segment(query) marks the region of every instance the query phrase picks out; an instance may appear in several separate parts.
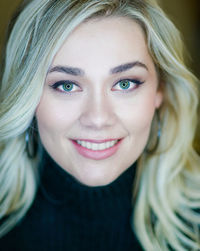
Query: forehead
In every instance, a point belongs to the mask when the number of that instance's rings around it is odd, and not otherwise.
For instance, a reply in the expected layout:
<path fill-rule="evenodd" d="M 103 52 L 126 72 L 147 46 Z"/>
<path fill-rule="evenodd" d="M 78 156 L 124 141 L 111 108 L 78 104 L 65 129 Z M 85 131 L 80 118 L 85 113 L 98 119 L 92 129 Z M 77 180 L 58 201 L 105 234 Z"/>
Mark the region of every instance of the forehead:
<path fill-rule="evenodd" d="M 82 64 L 87 65 L 89 61 L 95 64 L 98 60 L 102 62 L 105 61 L 105 64 L 115 64 L 115 60 L 117 65 L 119 60 L 121 62 L 126 62 L 136 60 L 141 60 L 146 61 L 151 60 L 149 55 L 145 37 L 144 33 L 142 29 L 138 23 L 128 18 L 124 17 L 110 17 L 108 18 L 92 19 L 79 25 L 67 38 L 62 46 L 57 53 L 54 59 L 53 65 L 62 64 L 67 64 L 74 65 L 82 67 Z"/>

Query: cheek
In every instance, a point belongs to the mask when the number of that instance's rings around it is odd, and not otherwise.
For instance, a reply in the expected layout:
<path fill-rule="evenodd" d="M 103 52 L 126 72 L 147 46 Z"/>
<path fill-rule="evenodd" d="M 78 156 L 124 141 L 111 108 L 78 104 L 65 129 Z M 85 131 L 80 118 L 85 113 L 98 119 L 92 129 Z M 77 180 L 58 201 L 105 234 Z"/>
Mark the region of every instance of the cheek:
<path fill-rule="evenodd" d="M 50 98 L 44 96 L 41 100 L 41 101 L 36 110 L 36 120 L 37 118 L 38 127 L 41 137 L 44 135 L 49 134 L 50 137 L 53 137 L 53 135 L 58 135 L 59 133 L 64 134 L 70 128 L 71 124 L 73 124 L 76 119 L 76 114 L 78 114 L 74 111 L 77 109 L 73 106 L 73 110 L 69 108 L 72 107 L 68 105 L 64 102 L 61 102 L 54 99 Z"/>
<path fill-rule="evenodd" d="M 130 116 L 126 123 L 129 136 L 129 140 L 130 144 L 134 150 L 135 154 L 139 157 L 142 153 L 148 141 L 150 133 L 152 120 L 154 115 L 155 107 L 154 108 L 154 103 L 150 102 L 146 101 L 148 102 L 143 103 L 143 105 L 137 107 L 137 109 L 133 109 L 132 116 Z"/>
<path fill-rule="evenodd" d="M 38 107 L 36 111 L 36 115 L 39 131 L 40 132 L 53 132 L 60 129 L 60 128 L 63 123 L 61 122 L 63 119 L 62 112 L 61 115 L 57 108 L 56 110 L 54 107 L 49 106 L 42 102 L 41 102 Z"/>
<path fill-rule="evenodd" d="M 138 109 L 138 110 L 133 112 L 132 116 L 127 122 L 128 127 L 129 125 L 130 133 L 131 133 L 135 135 L 137 137 L 145 138 L 148 136 L 150 129 L 154 112 L 153 111 L 152 109 Z"/>
<path fill-rule="evenodd" d="M 133 132 L 140 133 L 147 131 L 148 132 L 150 128 L 153 117 L 155 111 L 156 105 L 155 101 L 156 101 L 155 95 L 147 95 L 141 97 L 143 98 L 139 98 L 139 97 L 127 106 L 129 108 L 122 111 L 121 112 L 121 117 L 124 122 L 124 125 L 127 125 L 127 128 L 129 128 L 129 131 Z"/>

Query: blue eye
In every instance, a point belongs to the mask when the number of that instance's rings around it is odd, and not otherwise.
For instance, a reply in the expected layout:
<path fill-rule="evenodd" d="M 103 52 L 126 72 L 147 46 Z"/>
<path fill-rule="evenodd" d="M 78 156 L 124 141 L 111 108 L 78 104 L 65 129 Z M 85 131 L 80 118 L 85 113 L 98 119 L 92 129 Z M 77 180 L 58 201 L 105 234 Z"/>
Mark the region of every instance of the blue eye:
<path fill-rule="evenodd" d="M 130 84 L 131 85 L 129 80 L 123 80 L 119 82 L 119 85 L 121 89 L 126 89 L 130 88 Z"/>
<path fill-rule="evenodd" d="M 136 89 L 140 84 L 145 83 L 139 80 L 133 79 L 123 79 L 125 80 L 121 80 L 117 82 L 114 86 L 113 90 L 121 91 L 125 90 L 123 91 L 130 91 Z"/>
<path fill-rule="evenodd" d="M 72 83 L 66 83 L 62 85 L 61 86 L 63 90 L 68 92 L 72 90 L 74 86 L 74 84 Z"/>
<path fill-rule="evenodd" d="M 68 91 L 68 93 L 73 92 L 79 91 L 82 89 L 79 86 L 74 83 L 70 81 L 60 81 L 58 82 L 57 82 L 51 86 L 52 88 L 57 90 L 58 91 L 67 93 Z"/>

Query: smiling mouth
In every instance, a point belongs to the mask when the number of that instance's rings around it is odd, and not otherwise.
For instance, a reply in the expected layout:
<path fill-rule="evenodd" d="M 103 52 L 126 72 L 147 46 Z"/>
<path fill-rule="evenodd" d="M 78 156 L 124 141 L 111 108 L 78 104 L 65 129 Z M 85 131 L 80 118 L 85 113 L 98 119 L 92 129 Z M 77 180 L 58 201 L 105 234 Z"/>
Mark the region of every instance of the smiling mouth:
<path fill-rule="evenodd" d="M 90 150 L 96 151 L 108 149 L 112 147 L 116 144 L 117 144 L 119 140 L 112 140 L 100 143 L 95 142 L 95 143 L 88 141 L 80 140 L 76 140 L 76 143 L 80 145 L 85 148 L 89 149 Z"/>
<path fill-rule="evenodd" d="M 119 139 L 106 139 L 102 140 L 82 139 L 75 139 L 71 140 L 74 146 L 78 153 L 84 157 L 95 160 L 100 160 L 105 159 L 115 154 L 118 150 L 120 146 L 123 139 L 123 138 Z"/>

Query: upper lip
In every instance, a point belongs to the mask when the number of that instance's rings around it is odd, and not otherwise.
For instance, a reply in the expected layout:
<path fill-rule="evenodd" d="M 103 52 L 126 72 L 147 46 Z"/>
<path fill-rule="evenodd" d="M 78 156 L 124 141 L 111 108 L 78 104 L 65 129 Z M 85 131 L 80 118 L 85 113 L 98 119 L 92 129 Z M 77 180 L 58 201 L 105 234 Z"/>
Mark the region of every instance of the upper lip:
<path fill-rule="evenodd" d="M 81 139 L 71 139 L 75 141 L 76 141 L 80 140 L 78 141 L 85 141 L 93 143 L 102 143 L 110 141 L 119 140 L 122 138 L 117 138 L 103 139 L 85 139 L 79 138 Z"/>

